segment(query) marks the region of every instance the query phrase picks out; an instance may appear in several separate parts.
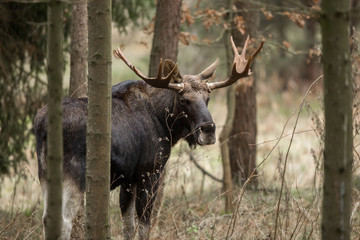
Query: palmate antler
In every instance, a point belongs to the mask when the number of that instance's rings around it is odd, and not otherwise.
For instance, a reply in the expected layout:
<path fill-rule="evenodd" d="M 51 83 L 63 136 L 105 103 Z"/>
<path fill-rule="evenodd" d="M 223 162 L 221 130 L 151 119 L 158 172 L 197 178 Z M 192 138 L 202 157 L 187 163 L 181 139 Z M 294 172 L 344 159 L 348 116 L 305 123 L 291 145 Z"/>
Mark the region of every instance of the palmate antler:
<path fill-rule="evenodd" d="M 171 78 L 175 73 L 176 68 L 177 70 L 177 63 L 174 67 L 169 73 L 166 77 L 162 77 L 163 67 L 163 63 L 161 58 L 158 70 L 157 76 L 153 78 L 147 77 L 139 70 L 129 62 L 123 54 L 119 46 L 116 50 L 113 50 L 113 55 L 117 58 L 121 58 L 124 62 L 133 72 L 147 83 L 152 86 L 158 88 L 164 88 L 171 89 L 179 91 L 181 91 L 185 88 L 183 83 L 170 83 Z"/>
<path fill-rule="evenodd" d="M 229 77 L 225 80 L 220 82 L 208 83 L 207 82 L 209 90 L 212 90 L 229 86 L 234 83 L 241 78 L 247 77 L 251 75 L 252 73 L 250 69 L 250 66 L 253 61 L 258 53 L 259 53 L 263 46 L 264 42 L 261 42 L 259 46 L 255 52 L 253 52 L 248 60 L 246 58 L 246 51 L 249 39 L 249 35 L 245 42 L 241 55 L 238 53 L 236 45 L 235 45 L 232 36 L 231 38 L 231 42 L 234 53 L 234 61 L 232 71 Z"/>

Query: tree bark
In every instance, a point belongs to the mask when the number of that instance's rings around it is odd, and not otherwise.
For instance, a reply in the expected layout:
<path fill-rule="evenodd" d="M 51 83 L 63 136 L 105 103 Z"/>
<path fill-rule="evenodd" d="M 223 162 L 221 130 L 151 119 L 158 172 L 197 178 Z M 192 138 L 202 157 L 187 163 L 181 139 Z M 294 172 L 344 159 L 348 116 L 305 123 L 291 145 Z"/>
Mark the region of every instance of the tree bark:
<path fill-rule="evenodd" d="M 86 97 L 87 93 L 87 58 L 88 36 L 87 11 L 87 1 L 79 1 L 73 0 L 72 4 L 71 15 L 71 33 L 70 56 L 70 76 L 69 97 L 75 98 Z M 71 235 L 71 239 L 84 239 L 85 235 L 85 229 L 83 228 L 84 222 L 84 203 L 83 201 L 76 217 L 73 222 L 73 226 Z"/>
<path fill-rule="evenodd" d="M 321 23 L 323 54 L 322 58 L 324 75 L 324 93 L 325 115 L 325 138 L 324 161 L 324 178 L 322 210 L 322 239 L 350 239 L 350 224 L 351 202 L 351 182 L 353 157 L 352 152 L 353 147 L 352 130 L 352 97 L 353 93 L 352 86 L 349 35 L 350 1 L 326 0 L 321 1 Z"/>
<path fill-rule="evenodd" d="M 160 61 L 160 58 L 165 59 L 169 59 L 175 62 L 177 61 L 178 49 L 179 36 L 180 28 L 181 10 L 182 0 L 159 0 L 157 5 L 155 23 L 153 40 L 150 58 L 149 71 L 149 76 L 155 76 L 157 73 Z M 159 187 L 157 193 L 157 197 L 155 201 L 153 209 L 154 223 L 156 223 L 160 213 L 162 203 L 164 186 L 163 177 L 161 177 Z M 162 175 L 164 175 L 166 169 L 164 169 Z"/>
<path fill-rule="evenodd" d="M 87 130 L 87 144 L 86 187 L 86 203 L 85 212 L 86 217 L 85 222 L 87 239 L 110 239 L 110 229 L 108 207 L 109 209 L 110 173 L 111 121 L 111 0 L 106 0 L 100 1 L 92 0 L 88 2 L 88 15 L 89 31 L 88 48 L 89 52 L 88 63 L 89 68 L 88 91 L 88 107 Z"/>
<path fill-rule="evenodd" d="M 233 90 L 229 90 L 229 94 L 234 94 L 228 98 L 234 98 L 233 102 L 233 106 L 228 105 L 228 120 L 225 125 L 230 127 L 227 134 L 222 135 L 222 140 L 226 140 L 223 145 L 228 145 L 230 168 L 231 166 L 231 175 L 232 183 L 237 186 L 242 186 L 251 175 L 256 167 L 256 136 L 257 132 L 256 115 L 256 85 L 253 77 L 249 77 L 248 79 L 240 80 L 232 86 Z M 257 29 L 259 19 L 257 14 L 253 13 L 249 13 L 245 11 L 241 15 L 245 22 L 245 35 L 241 34 L 232 22 L 232 28 L 231 32 L 234 41 L 237 46 L 241 46 L 246 39 L 247 35 L 254 37 L 256 34 L 256 27 Z M 250 4 L 238 1 L 234 1 L 235 5 L 237 9 L 245 10 L 250 7 Z M 256 178 L 252 177 L 250 184 L 256 184 Z"/>
<path fill-rule="evenodd" d="M 228 112 L 226 121 L 223 129 L 221 133 L 219 138 L 221 145 L 221 149 L 223 168 L 223 189 L 225 193 L 225 212 L 231 212 L 234 210 L 233 201 L 233 190 L 231 170 L 230 155 L 229 144 L 228 143 L 234 118 L 235 100 L 234 88 L 231 86 L 227 88 L 227 100 Z M 224 32 L 224 41 L 225 51 L 227 63 L 227 74 L 230 75 L 231 71 L 233 56 L 230 44 L 231 29 L 228 29 Z M 230 22 L 230 28 L 233 17 L 233 13 L 230 11 L 225 17 L 225 21 Z M 234 2 L 234 0 L 228 0 L 225 7 L 231 10 Z"/>
<path fill-rule="evenodd" d="M 87 84 L 87 46 L 88 36 L 87 13 L 87 2 L 85 1 L 78 2 L 74 0 L 71 11 L 71 34 L 70 57 L 70 79 L 69 96 L 74 98 L 85 97 L 87 89 L 86 82 Z"/>
<path fill-rule="evenodd" d="M 48 108 L 47 117 L 48 121 L 47 138 L 47 173 L 46 178 L 48 194 L 46 199 L 48 208 L 47 219 L 45 225 L 45 239 L 59 239 L 61 235 L 62 219 L 62 189 L 63 167 L 63 144 L 62 121 L 62 79 L 63 53 L 62 44 L 63 40 L 62 19 L 63 6 L 61 1 L 55 0 L 51 0 L 48 4 L 48 28 L 47 51 L 48 98 Z"/>
<path fill-rule="evenodd" d="M 231 168 L 233 184 L 237 186 L 242 186 L 251 175 L 256 167 L 256 137 L 257 133 L 256 110 L 256 82 L 252 76 L 247 79 L 238 82 L 235 86 L 235 107 L 234 120 L 232 124 L 231 138 L 229 142 Z M 235 44 L 241 46 L 245 41 L 247 36 L 256 37 L 256 33 L 259 22 L 259 18 L 257 13 L 244 12 L 242 16 L 245 22 L 245 34 L 243 35 L 235 28 L 232 29 L 232 33 Z M 246 9 L 252 6 L 246 3 L 236 2 L 235 6 L 239 9 Z M 256 184 L 256 178 L 252 177 L 250 184 Z M 252 69 L 254 72 L 254 63 Z"/>
<path fill-rule="evenodd" d="M 180 22 L 181 16 L 180 12 L 182 0 L 159 0 L 157 6 L 156 14 L 153 40 L 150 58 L 149 72 L 149 76 L 156 76 L 158 69 L 160 58 L 169 59 L 176 62 L 177 58 L 178 50 L 178 45 L 180 29 Z"/>

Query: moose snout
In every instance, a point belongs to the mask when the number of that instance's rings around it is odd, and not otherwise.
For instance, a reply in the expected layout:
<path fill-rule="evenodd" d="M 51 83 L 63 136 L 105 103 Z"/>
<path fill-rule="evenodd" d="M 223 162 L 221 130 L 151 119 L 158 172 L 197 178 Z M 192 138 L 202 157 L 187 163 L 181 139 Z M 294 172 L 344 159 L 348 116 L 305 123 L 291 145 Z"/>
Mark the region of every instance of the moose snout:
<path fill-rule="evenodd" d="M 216 142 L 215 129 L 216 129 L 215 124 L 214 122 L 211 122 L 203 124 L 197 128 L 198 142 L 199 145 L 208 145 L 213 144 Z"/>

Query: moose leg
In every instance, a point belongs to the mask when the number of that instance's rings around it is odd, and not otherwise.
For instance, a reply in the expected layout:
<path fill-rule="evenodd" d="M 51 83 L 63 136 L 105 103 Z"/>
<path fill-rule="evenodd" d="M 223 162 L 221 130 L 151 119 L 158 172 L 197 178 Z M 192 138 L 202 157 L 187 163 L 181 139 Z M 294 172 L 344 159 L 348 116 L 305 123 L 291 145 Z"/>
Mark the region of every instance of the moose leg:
<path fill-rule="evenodd" d="M 41 185 L 43 197 L 44 203 L 44 209 L 42 218 L 43 226 L 43 236 L 45 240 L 46 233 L 45 231 L 47 223 L 47 213 L 48 209 L 47 202 L 48 194 L 45 180 L 43 180 L 42 182 L 41 180 Z"/>
<path fill-rule="evenodd" d="M 123 238 L 126 240 L 130 240 L 134 238 L 135 232 L 135 225 L 134 221 L 135 209 L 135 198 L 134 187 L 129 184 L 122 184 L 120 190 L 120 197 L 119 199 L 121 212 L 122 216 L 123 232 Z"/>
<path fill-rule="evenodd" d="M 151 212 L 156 195 L 156 192 L 158 187 L 158 183 L 157 181 L 158 177 L 150 177 L 148 181 L 143 182 L 137 186 L 136 203 L 136 210 L 139 221 L 139 239 L 141 240 L 145 240 L 149 239 L 150 223 Z"/>
<path fill-rule="evenodd" d="M 84 194 L 73 180 L 65 178 L 63 184 L 62 207 L 63 226 L 62 227 L 62 240 L 66 240 L 70 239 L 72 228 L 72 223 L 78 212 L 80 206 L 83 200 Z"/>
<path fill-rule="evenodd" d="M 72 220 L 76 215 L 83 198 L 83 194 L 72 180 L 64 180 L 63 184 L 62 205 L 62 220 L 63 218 L 62 228 L 61 239 L 66 240 L 70 239 L 71 232 L 72 228 Z M 47 185 L 44 179 L 41 183 L 42 190 L 44 201 L 44 210 L 42 219 L 43 223 L 43 232 L 44 240 L 46 235 L 45 228 L 47 221 L 47 213 L 48 209 L 47 202 L 48 194 Z"/>

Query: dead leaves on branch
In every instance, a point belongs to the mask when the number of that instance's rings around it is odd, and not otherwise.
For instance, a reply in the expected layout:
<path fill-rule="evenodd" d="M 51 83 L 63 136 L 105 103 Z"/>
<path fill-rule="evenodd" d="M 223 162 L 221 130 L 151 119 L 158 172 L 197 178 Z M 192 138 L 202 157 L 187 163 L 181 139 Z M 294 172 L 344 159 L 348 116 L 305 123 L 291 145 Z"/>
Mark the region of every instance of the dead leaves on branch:
<path fill-rule="evenodd" d="M 197 39 L 197 37 L 196 36 L 191 34 L 188 32 L 180 32 L 179 36 L 179 40 L 182 44 L 187 45 L 189 45 L 191 41 L 196 41 Z"/>
<path fill-rule="evenodd" d="M 185 24 L 188 26 L 192 25 L 195 21 L 193 15 L 192 17 L 191 11 L 189 7 L 186 3 L 184 3 L 182 4 L 181 13 L 181 21 L 180 19 L 181 24 L 187 23 Z"/>
<path fill-rule="evenodd" d="M 261 12 L 262 12 L 264 16 L 268 21 L 273 19 L 274 17 L 272 13 L 270 12 L 272 11 L 268 11 L 264 8 L 261 8 Z"/>
<path fill-rule="evenodd" d="M 286 49 L 287 50 L 290 48 L 291 44 L 287 41 L 284 40 L 282 43 L 282 44 Z"/>
<path fill-rule="evenodd" d="M 283 11 L 283 15 L 288 17 L 290 20 L 291 21 L 295 23 L 297 25 L 302 28 L 305 26 L 305 19 L 306 19 L 310 18 L 306 15 L 298 13 L 285 11 L 284 13 Z"/>
<path fill-rule="evenodd" d="M 206 9 L 201 9 L 195 12 L 195 15 L 203 20 L 202 23 L 206 30 L 209 30 L 215 23 L 215 25 L 219 25 L 222 24 L 223 20 L 223 12 L 225 11 L 216 11 L 215 9 L 205 8 Z"/>
<path fill-rule="evenodd" d="M 306 63 L 309 64 L 313 61 L 315 61 L 312 59 L 316 59 L 320 58 L 321 54 L 321 49 L 319 47 L 315 46 L 315 47 L 309 49 L 308 58 L 307 56 Z"/>
<path fill-rule="evenodd" d="M 225 29 L 229 29 L 234 26 L 242 35 L 246 35 L 247 24 L 241 14 L 235 14 L 231 20 L 227 22 L 225 17 L 230 11 L 223 8 L 218 9 L 213 9 L 209 7 L 204 8 L 200 8 L 200 4 L 203 0 L 197 0 L 196 5 L 190 8 L 191 4 L 183 2 L 181 9 L 181 24 L 186 27 L 189 27 L 196 22 L 201 23 L 207 31 L 210 31 L 213 26 L 222 27 Z M 254 10 L 260 12 L 268 22 L 274 19 L 276 14 L 284 16 L 301 28 L 303 29 L 307 20 L 317 16 L 310 14 L 317 11 L 319 7 L 319 0 L 313 0 L 308 7 L 309 11 L 298 11 L 290 9 L 288 10 L 276 8 L 276 5 L 268 5 L 265 7 L 259 8 Z M 188 31 L 185 30 L 179 34 L 179 40 L 182 44 L 187 45 L 194 41 L 198 40 L 196 36 Z M 153 33 L 155 16 L 150 23 L 142 30 L 149 35 Z M 200 40 L 205 44 L 209 45 L 217 41 L 207 38 Z M 290 46 L 290 42 L 284 41 L 281 44 L 283 48 L 289 50 Z M 235 6 L 231 11 L 238 11 Z"/>
<path fill-rule="evenodd" d="M 235 16 L 233 19 L 233 21 L 238 31 L 243 35 L 245 35 L 246 30 L 245 29 L 245 22 L 242 16 Z"/>

